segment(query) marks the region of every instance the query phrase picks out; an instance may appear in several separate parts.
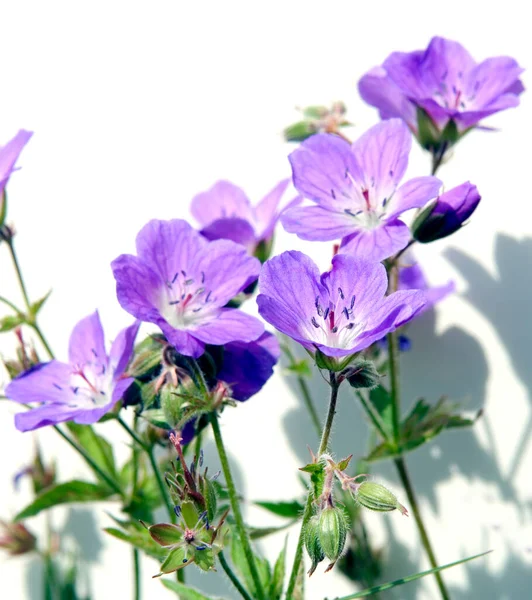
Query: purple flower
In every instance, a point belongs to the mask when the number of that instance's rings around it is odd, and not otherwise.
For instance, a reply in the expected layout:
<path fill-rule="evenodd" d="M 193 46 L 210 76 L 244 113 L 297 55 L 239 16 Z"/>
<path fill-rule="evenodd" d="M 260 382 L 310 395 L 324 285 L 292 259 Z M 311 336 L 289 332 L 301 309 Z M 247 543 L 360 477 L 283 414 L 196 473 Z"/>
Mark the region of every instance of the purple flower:
<path fill-rule="evenodd" d="M 19 132 L 6 144 L 0 148 L 0 195 L 2 194 L 11 174 L 16 170 L 14 166 L 22 150 L 33 134 L 34 133 L 24 130 L 19 130 Z"/>
<path fill-rule="evenodd" d="M 222 365 L 217 375 L 217 380 L 229 386 L 232 398 L 237 401 L 246 401 L 261 390 L 273 373 L 273 368 L 280 358 L 280 349 L 279 344 L 275 336 L 268 332 L 264 332 L 256 341 L 247 343 L 239 342 L 233 342 L 226 345 L 224 349 Z M 184 427 L 181 433 L 184 445 L 188 443 L 196 436 L 196 419 L 191 419 Z"/>
<path fill-rule="evenodd" d="M 257 300 L 261 316 L 283 333 L 289 336 L 311 351 L 318 349 L 325 355 L 336 357 L 351 355 L 364 349 L 388 333 L 396 329 L 414 317 L 425 306 L 424 293 L 416 291 L 401 291 L 385 296 L 388 285 L 386 270 L 382 264 L 345 254 L 336 255 L 332 262 L 332 270 L 320 275 L 318 268 L 309 257 L 299 252 L 289 250 L 265 263 L 259 279 L 260 293 Z"/>
<path fill-rule="evenodd" d="M 523 71 L 514 59 L 507 57 L 493 57 L 477 63 L 460 43 L 434 36 L 427 49 L 408 53 L 394 52 L 385 61 L 381 67 L 376 67 L 363 76 L 359 83 L 359 92 L 365 101 L 379 109 L 381 118 L 399 117 L 405 121 L 414 132 L 418 134 L 417 108 L 423 109 L 438 130 L 442 131 L 451 120 L 455 123 L 459 132 L 463 132 L 491 114 L 519 104 L 519 95 L 524 89 L 519 77 Z"/>
<path fill-rule="evenodd" d="M 418 215 L 413 224 L 412 229 L 414 238 L 421 243 L 428 243 L 448 236 L 456 232 L 471 215 L 475 210 L 481 199 L 476 186 L 466 182 L 442 194 L 435 202 L 430 204 Z"/>
<path fill-rule="evenodd" d="M 407 210 L 423 206 L 431 199 L 437 196 L 441 183 L 439 179 L 430 176 L 414 178 L 398 187 L 406 171 L 411 144 L 411 133 L 401 120 L 395 119 L 376 124 L 352 145 L 336 135 L 318 134 L 305 141 L 290 156 L 295 187 L 305 197 L 315 202 L 318 206 L 307 206 L 291 208 L 282 215 L 281 220 L 286 230 L 297 234 L 301 239 L 327 241 L 342 238 L 342 251 L 354 253 L 376 260 L 383 260 L 405 247 L 410 239 L 409 228 L 398 217 Z"/>
<path fill-rule="evenodd" d="M 408 264 L 401 267 L 399 273 L 399 281 L 398 290 L 420 290 L 424 292 L 426 303 L 420 312 L 424 312 L 436 304 L 455 291 L 455 283 L 451 281 L 444 285 L 430 287 L 422 270 L 418 263 L 414 261 L 413 253 L 409 252 L 405 257 L 404 255 L 402 261 Z"/>
<path fill-rule="evenodd" d="M 271 238 L 280 213 L 278 209 L 282 196 L 291 180 L 287 179 L 278 183 L 256 206 L 252 206 L 251 202 L 241 188 L 227 181 L 218 181 L 210 189 L 195 196 L 191 204 L 191 212 L 202 228 L 201 232 L 208 240 L 228 239 L 243 245 L 252 253 L 260 242 L 268 242 Z"/>
<path fill-rule="evenodd" d="M 125 375 L 125 371 L 133 351 L 134 342 L 140 323 L 136 322 L 129 327 L 122 330 L 113 343 L 109 355 L 106 351 L 103 330 L 97 310 L 91 315 L 81 320 L 73 329 L 69 345 L 69 363 L 64 363 L 56 360 L 38 365 L 22 374 L 10 382 L 6 389 L 6 396 L 12 400 L 22 403 L 42 403 L 42 405 L 27 412 L 16 414 L 15 419 L 16 428 L 21 431 L 33 430 L 48 425 L 71 420 L 80 424 L 88 424 L 96 422 L 105 414 L 110 411 L 121 398 L 134 379 Z"/>
<path fill-rule="evenodd" d="M 112 268 L 117 284 L 117 297 L 122 307 L 140 320 L 154 323 L 159 326 L 166 337 L 179 353 L 196 358 L 203 354 L 206 344 L 223 345 L 233 341 L 254 341 L 263 333 L 264 327 L 259 320 L 236 309 L 223 307 L 235 296 L 256 279 L 260 270 L 260 262 L 247 254 L 245 248 L 228 240 L 208 241 L 184 220 L 159 221 L 151 220 L 139 233 L 136 240 L 137 256 L 123 254 L 113 261 Z"/>

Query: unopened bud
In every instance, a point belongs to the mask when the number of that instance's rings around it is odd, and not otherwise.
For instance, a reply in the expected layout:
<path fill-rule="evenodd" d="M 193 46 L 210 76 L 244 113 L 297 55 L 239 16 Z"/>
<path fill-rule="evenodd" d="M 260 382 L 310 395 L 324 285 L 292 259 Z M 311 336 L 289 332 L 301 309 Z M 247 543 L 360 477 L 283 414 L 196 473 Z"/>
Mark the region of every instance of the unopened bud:
<path fill-rule="evenodd" d="M 307 552 L 312 562 L 311 569 L 307 572 L 310 577 L 316 569 L 318 564 L 325 558 L 325 554 L 321 545 L 319 537 L 319 526 L 320 520 L 319 516 L 314 515 L 305 526 L 304 535 L 304 541 Z"/>
<path fill-rule="evenodd" d="M 351 386 L 356 389 L 373 389 L 379 384 L 380 376 L 373 362 L 365 360 L 357 361 L 348 366 L 342 374 L 348 381 Z"/>
<path fill-rule="evenodd" d="M 4 549 L 12 556 L 24 554 L 33 551 L 36 547 L 36 537 L 27 529 L 23 523 L 7 523 L 0 520 L 0 548 Z"/>
<path fill-rule="evenodd" d="M 363 506 L 371 510 L 382 512 L 388 512 L 398 509 L 403 515 L 408 516 L 408 511 L 403 505 L 399 503 L 395 495 L 381 484 L 371 481 L 365 481 L 356 487 L 355 499 Z"/>
<path fill-rule="evenodd" d="M 332 562 L 330 566 L 327 570 L 331 568 L 342 553 L 345 545 L 348 527 L 347 519 L 343 510 L 338 507 L 330 507 L 323 510 L 319 517 L 319 540 L 324 553 Z"/>

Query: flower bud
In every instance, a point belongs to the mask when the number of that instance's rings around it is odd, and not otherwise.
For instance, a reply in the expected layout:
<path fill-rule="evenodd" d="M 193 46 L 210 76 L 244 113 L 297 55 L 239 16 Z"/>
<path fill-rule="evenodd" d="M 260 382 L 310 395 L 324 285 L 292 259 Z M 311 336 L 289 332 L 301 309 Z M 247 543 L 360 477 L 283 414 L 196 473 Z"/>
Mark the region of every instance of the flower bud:
<path fill-rule="evenodd" d="M 319 516 L 315 515 L 314 514 L 305 526 L 304 533 L 304 541 L 307 552 L 312 562 L 311 568 L 308 572 L 309 577 L 313 574 L 317 566 L 325 557 L 325 555 L 320 542 L 319 535 L 319 526 L 320 520 Z"/>
<path fill-rule="evenodd" d="M 343 510 L 338 507 L 328 507 L 323 510 L 319 517 L 319 541 L 325 555 L 334 563 L 342 553 L 345 545 L 348 527 L 347 519 Z"/>
<path fill-rule="evenodd" d="M 388 512 L 398 509 L 403 515 L 408 516 L 408 512 L 406 508 L 400 504 L 394 494 L 381 484 L 371 481 L 365 481 L 358 485 L 355 494 L 355 499 L 363 506 L 371 510 L 382 512 Z"/>
<path fill-rule="evenodd" d="M 356 389 L 373 389 L 378 385 L 381 377 L 376 368 L 373 362 L 365 360 L 360 360 L 348 366 L 342 374 L 348 381 L 351 386 Z"/>
<path fill-rule="evenodd" d="M 24 554 L 33 551 L 36 547 L 36 537 L 27 529 L 23 523 L 7 523 L 3 521 L 0 521 L 0 526 L 1 530 L 0 535 L 0 548 L 4 549 L 12 556 Z"/>
<path fill-rule="evenodd" d="M 428 243 L 448 236 L 457 231 L 475 210 L 481 199 L 476 186 L 466 182 L 444 193 L 436 200 L 428 204 L 417 216 L 412 226 L 413 238 L 422 243 Z"/>

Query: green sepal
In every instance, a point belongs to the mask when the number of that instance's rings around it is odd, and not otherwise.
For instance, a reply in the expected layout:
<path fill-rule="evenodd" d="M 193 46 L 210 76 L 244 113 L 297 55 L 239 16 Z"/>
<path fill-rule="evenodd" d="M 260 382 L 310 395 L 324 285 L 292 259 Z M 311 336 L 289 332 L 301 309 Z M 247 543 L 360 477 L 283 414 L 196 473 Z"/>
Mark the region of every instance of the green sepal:
<path fill-rule="evenodd" d="M 343 370 L 353 361 L 357 354 L 350 355 L 345 357 L 332 357 L 325 354 L 318 349 L 316 349 L 315 356 L 316 365 L 321 369 L 325 369 L 329 371 L 335 372 L 339 372 Z"/>
<path fill-rule="evenodd" d="M 285 128 L 283 132 L 283 136 L 286 142 L 302 142 L 316 133 L 316 127 L 312 123 L 308 121 L 302 120 L 291 125 Z"/>
<path fill-rule="evenodd" d="M 16 315 L 9 315 L 0 319 L 0 333 L 12 331 L 12 330 L 21 325 L 26 323 L 26 315 L 20 313 Z"/>
<path fill-rule="evenodd" d="M 181 514 L 185 523 L 188 528 L 192 529 L 196 527 L 199 518 L 199 514 L 194 504 L 189 501 L 184 501 L 180 506 L 181 510 Z"/>
<path fill-rule="evenodd" d="M 194 561 L 197 567 L 204 571 L 215 570 L 215 561 L 213 549 L 209 548 L 205 548 L 204 550 L 195 549 L 194 554 Z"/>
<path fill-rule="evenodd" d="M 52 293 L 52 290 L 49 290 L 43 297 L 31 304 L 29 310 L 28 319 L 30 322 L 34 322 L 37 315 L 46 301 Z"/>
<path fill-rule="evenodd" d="M 168 547 L 177 544 L 183 540 L 183 531 L 175 525 L 170 523 L 160 523 L 149 526 L 148 529 L 150 535 L 155 542 L 161 546 Z"/>
<path fill-rule="evenodd" d="M 349 365 L 342 374 L 347 380 L 351 387 L 355 389 L 375 389 L 379 384 L 381 377 L 373 362 L 368 360 L 357 360 Z"/>
<path fill-rule="evenodd" d="M 313 495 L 314 498 L 318 498 L 322 494 L 325 477 L 325 472 L 324 465 L 319 462 L 317 463 L 311 463 L 299 469 L 304 472 L 310 473 L 311 482 Z"/>
<path fill-rule="evenodd" d="M 180 546 L 170 551 L 170 552 L 160 567 L 160 572 L 153 577 L 158 577 L 162 575 L 174 572 L 188 566 L 193 560 L 186 556 L 186 551 L 184 547 Z"/>

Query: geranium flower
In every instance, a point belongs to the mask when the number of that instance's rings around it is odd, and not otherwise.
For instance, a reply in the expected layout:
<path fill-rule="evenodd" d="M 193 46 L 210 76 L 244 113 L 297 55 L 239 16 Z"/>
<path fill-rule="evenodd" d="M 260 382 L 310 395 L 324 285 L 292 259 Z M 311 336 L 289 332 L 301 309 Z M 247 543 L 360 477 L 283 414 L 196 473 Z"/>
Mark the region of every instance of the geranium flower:
<path fill-rule="evenodd" d="M 369 130 L 352 145 L 334 134 L 318 134 L 306 140 L 290 156 L 295 187 L 305 197 L 317 203 L 317 206 L 307 206 L 291 208 L 281 215 L 281 221 L 285 229 L 306 240 L 327 241 L 343 238 L 342 252 L 350 252 L 376 260 L 383 260 L 405 247 L 410 239 L 410 230 L 398 217 L 407 210 L 423 206 L 431 199 L 436 197 L 441 184 L 439 179 L 429 176 L 414 178 L 399 186 L 407 167 L 412 140 L 410 132 L 403 122 L 395 118 L 376 125 Z"/>
<path fill-rule="evenodd" d="M 256 279 L 260 270 L 260 262 L 247 254 L 245 247 L 228 240 L 208 241 L 184 220 L 159 221 L 151 220 L 139 233 L 136 240 L 137 256 L 123 254 L 113 261 L 112 267 L 117 286 L 117 297 L 122 307 L 138 319 L 158 325 L 168 340 L 180 354 L 196 358 L 203 354 L 206 344 L 222 345 L 235 341 L 251 342 L 257 339 L 264 331 L 263 324 L 257 319 L 239 310 L 225 307 L 228 302 Z"/>
<path fill-rule="evenodd" d="M 259 280 L 260 293 L 257 299 L 260 315 L 281 332 L 292 338 L 311 351 L 318 349 L 324 354 L 333 357 L 347 356 L 360 351 L 412 319 L 425 305 L 424 293 L 417 291 L 401 291 L 385 296 L 388 285 L 386 270 L 382 264 L 345 254 L 336 255 L 332 261 L 332 270 L 320 275 L 317 267 L 309 257 L 299 252 L 288 251 L 265 262 Z"/>
<path fill-rule="evenodd" d="M 507 57 L 489 58 L 478 64 L 460 43 L 434 36 L 427 49 L 407 53 L 394 51 L 385 61 L 381 67 L 374 68 L 360 79 L 359 92 L 365 101 L 379 109 L 380 118 L 401 117 L 414 132 L 418 133 L 417 108 L 423 109 L 438 130 L 442 131 L 452 119 L 458 130 L 462 132 L 476 125 L 487 116 L 519 104 L 519 95 L 524 89 L 519 77 L 523 70 L 513 58 Z"/>
<path fill-rule="evenodd" d="M 24 130 L 19 130 L 19 132 L 8 142 L 0 148 L 0 195 L 1 195 L 10 176 L 14 171 L 16 162 L 22 150 L 33 134 L 34 133 Z"/>
<path fill-rule="evenodd" d="M 38 365 L 11 381 L 5 391 L 7 398 L 20 403 L 43 403 L 38 407 L 14 416 L 16 428 L 21 431 L 33 430 L 48 425 L 68 421 L 84 424 L 94 423 L 113 408 L 133 381 L 125 372 L 133 351 L 134 342 L 140 323 L 137 322 L 121 331 L 113 343 L 109 355 L 106 351 L 104 335 L 98 311 L 81 320 L 72 331 L 69 346 L 69 363 L 64 363 L 56 360 Z"/>
<path fill-rule="evenodd" d="M 201 226 L 201 232 L 208 240 L 227 239 L 244 245 L 250 253 L 254 253 L 258 244 L 262 242 L 267 244 L 272 238 L 275 226 L 280 215 L 279 206 L 282 197 L 288 186 L 290 179 L 285 179 L 278 183 L 256 206 L 252 205 L 248 197 L 241 188 L 228 181 L 221 180 L 215 183 L 210 189 L 195 196 L 191 204 L 191 213 Z"/>

